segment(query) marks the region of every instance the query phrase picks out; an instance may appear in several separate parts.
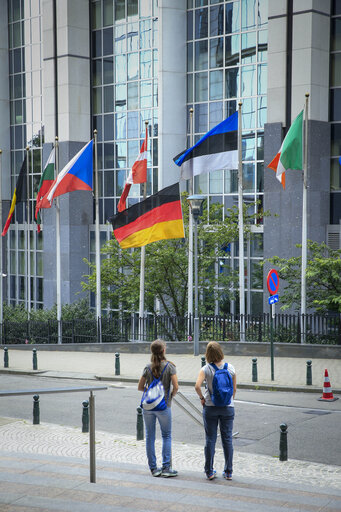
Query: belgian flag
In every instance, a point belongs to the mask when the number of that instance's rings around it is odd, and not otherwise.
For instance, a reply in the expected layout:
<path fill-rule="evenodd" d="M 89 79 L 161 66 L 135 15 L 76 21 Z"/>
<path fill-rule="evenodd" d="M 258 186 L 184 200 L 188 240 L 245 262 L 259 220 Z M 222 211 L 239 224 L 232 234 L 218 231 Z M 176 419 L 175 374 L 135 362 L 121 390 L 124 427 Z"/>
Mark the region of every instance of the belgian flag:
<path fill-rule="evenodd" d="M 5 225 L 3 229 L 2 236 L 6 235 L 10 225 L 14 212 L 16 204 L 27 201 L 27 182 L 26 178 L 27 174 L 27 159 L 26 154 L 23 161 L 16 185 L 13 195 L 10 210 Z"/>
<path fill-rule="evenodd" d="M 123 211 L 114 216 L 109 219 L 113 226 L 114 235 L 119 243 L 121 248 L 135 248 L 144 246 L 156 241 L 167 239 L 185 238 L 180 197 L 179 182 L 160 191 L 155 194 Z"/>

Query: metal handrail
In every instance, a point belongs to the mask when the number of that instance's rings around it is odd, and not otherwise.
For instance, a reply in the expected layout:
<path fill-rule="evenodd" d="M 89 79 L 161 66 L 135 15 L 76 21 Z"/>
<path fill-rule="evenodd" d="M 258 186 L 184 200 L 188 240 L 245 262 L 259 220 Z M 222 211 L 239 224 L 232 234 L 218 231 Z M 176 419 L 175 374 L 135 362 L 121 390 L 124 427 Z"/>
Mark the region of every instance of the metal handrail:
<path fill-rule="evenodd" d="M 109 388 L 102 386 L 95 386 L 90 387 L 61 388 L 42 389 L 26 390 L 4 391 L 0 391 L 0 397 L 11 396 L 29 395 L 52 394 L 58 393 L 79 392 L 88 391 L 90 392 L 89 401 L 89 438 L 90 480 L 91 484 L 96 482 L 96 465 L 95 442 L 95 398 L 94 391 L 105 390 Z"/>

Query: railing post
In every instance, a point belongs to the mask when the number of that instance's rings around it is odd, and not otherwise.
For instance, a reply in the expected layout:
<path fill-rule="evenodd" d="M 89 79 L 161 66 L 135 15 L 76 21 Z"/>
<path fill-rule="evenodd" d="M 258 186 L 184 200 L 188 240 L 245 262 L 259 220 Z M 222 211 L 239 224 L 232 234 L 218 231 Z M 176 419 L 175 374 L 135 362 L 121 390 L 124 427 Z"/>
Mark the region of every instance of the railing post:
<path fill-rule="evenodd" d="M 280 438 L 279 451 L 280 451 L 279 458 L 280 461 L 286 461 L 288 460 L 288 456 L 287 435 L 287 424 L 283 423 L 280 426 L 280 430 L 281 430 L 280 434 Z"/>
<path fill-rule="evenodd" d="M 313 361 L 309 360 L 305 363 L 307 364 L 306 373 L 306 385 L 312 385 L 312 362 Z"/>
<path fill-rule="evenodd" d="M 120 355 L 117 351 L 117 353 L 115 353 L 115 375 L 120 375 Z"/>
<path fill-rule="evenodd" d="M 205 356 L 202 356 L 201 359 L 201 367 L 205 366 L 206 362 Z"/>
<path fill-rule="evenodd" d="M 141 407 L 137 407 L 137 435 L 136 437 L 137 441 L 142 440 L 144 439 L 144 435 L 143 416 L 142 409 Z"/>
<path fill-rule="evenodd" d="M 89 431 L 89 402 L 88 400 L 84 400 L 82 403 L 83 407 L 82 414 L 82 432 L 84 433 L 88 433 Z"/>
<path fill-rule="evenodd" d="M 258 382 L 258 378 L 257 363 L 257 358 L 253 358 L 252 361 L 252 382 Z"/>
<path fill-rule="evenodd" d="M 8 368 L 9 366 L 9 359 L 8 348 L 6 347 L 4 347 L 4 368 Z"/>
<path fill-rule="evenodd" d="M 92 391 L 90 391 L 89 404 L 89 411 L 90 415 L 89 422 L 90 426 L 89 431 L 89 442 L 90 464 L 90 483 L 96 483 L 96 463 L 95 440 L 95 398 Z"/>
<path fill-rule="evenodd" d="M 38 369 L 37 366 L 37 349 L 35 348 L 33 348 L 33 353 L 32 360 L 33 366 L 33 370 L 37 370 Z"/>
<path fill-rule="evenodd" d="M 39 395 L 34 395 L 33 398 L 33 424 L 35 425 L 40 424 L 40 414 L 39 399 Z"/>

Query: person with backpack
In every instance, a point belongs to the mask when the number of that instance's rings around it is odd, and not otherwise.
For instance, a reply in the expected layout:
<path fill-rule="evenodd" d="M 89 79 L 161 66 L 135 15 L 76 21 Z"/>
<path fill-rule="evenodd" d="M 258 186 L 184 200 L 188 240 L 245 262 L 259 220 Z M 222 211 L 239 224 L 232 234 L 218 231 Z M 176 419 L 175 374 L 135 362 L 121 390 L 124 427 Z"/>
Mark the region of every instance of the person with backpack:
<path fill-rule="evenodd" d="M 143 392 L 141 403 L 143 413 L 146 435 L 146 450 L 149 467 L 153 477 L 175 477 L 178 473 L 171 466 L 172 419 L 171 412 L 171 401 L 178 391 L 178 382 L 175 365 L 166 359 L 166 344 L 161 340 L 155 340 L 151 345 L 151 364 L 148 364 L 144 369 L 138 384 L 138 390 Z M 155 450 L 156 419 L 160 426 L 162 438 L 162 468 L 157 467 L 157 462 Z"/>
<path fill-rule="evenodd" d="M 232 480 L 233 462 L 233 455 L 232 432 L 234 416 L 234 398 L 236 391 L 236 373 L 234 367 L 229 363 L 225 363 L 222 348 L 218 342 L 210 342 L 207 346 L 205 355 L 207 363 L 200 371 L 195 385 L 195 389 L 203 407 L 203 417 L 205 432 L 205 464 L 204 469 L 207 479 L 212 480 L 216 477 L 216 472 L 213 468 L 218 425 L 219 424 L 225 461 L 223 475 L 226 480 Z M 201 385 L 206 381 L 206 387 L 204 392 L 202 392 Z"/>

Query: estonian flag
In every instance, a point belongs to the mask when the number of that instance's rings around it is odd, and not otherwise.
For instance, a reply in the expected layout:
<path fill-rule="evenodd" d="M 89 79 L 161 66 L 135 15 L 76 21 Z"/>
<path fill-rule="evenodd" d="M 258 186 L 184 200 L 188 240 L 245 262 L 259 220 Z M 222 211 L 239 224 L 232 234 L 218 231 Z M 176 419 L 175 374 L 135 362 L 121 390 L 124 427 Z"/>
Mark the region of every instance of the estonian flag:
<path fill-rule="evenodd" d="M 135 248 L 144 246 L 156 241 L 167 239 L 184 238 L 184 230 L 180 197 L 179 182 L 166 188 L 110 218 L 113 228 L 114 235 L 119 243 L 121 248 Z"/>
<path fill-rule="evenodd" d="M 215 170 L 226 169 L 238 169 L 238 112 L 235 113 L 212 129 L 207 133 L 192 147 L 182 152 L 174 158 L 174 162 L 181 167 L 181 179 L 189 179 L 194 176 Z"/>

